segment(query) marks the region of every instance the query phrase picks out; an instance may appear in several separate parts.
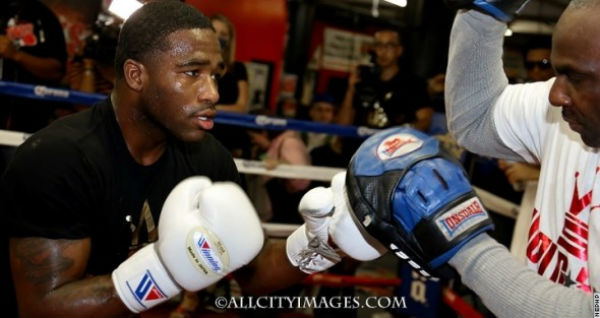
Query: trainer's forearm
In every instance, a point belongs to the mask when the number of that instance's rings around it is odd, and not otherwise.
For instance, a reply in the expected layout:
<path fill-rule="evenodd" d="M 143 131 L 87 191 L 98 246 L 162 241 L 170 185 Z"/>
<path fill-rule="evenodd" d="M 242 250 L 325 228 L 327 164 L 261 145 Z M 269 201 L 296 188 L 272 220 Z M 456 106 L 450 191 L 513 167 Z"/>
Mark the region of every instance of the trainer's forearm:
<path fill-rule="evenodd" d="M 498 135 L 494 122 L 493 113 L 494 104 L 508 84 L 502 65 L 502 53 L 503 38 L 506 25 L 487 15 L 472 10 L 458 12 L 452 28 L 445 87 L 446 112 L 448 123 L 448 128 L 461 145 L 473 152 L 491 156 L 520 159 L 514 152 L 505 146 Z"/>
<path fill-rule="evenodd" d="M 506 248 L 491 238 L 486 234 L 482 234 L 467 243 L 449 262 L 459 272 L 463 283 L 474 291 L 482 300 L 487 307 L 498 317 L 593 317 L 592 308 L 592 296 L 580 290 L 553 283 L 518 262 Z"/>
<path fill-rule="evenodd" d="M 80 280 L 69 283 L 51 291 L 36 301 L 36 304 L 20 304 L 20 315 L 25 317 L 30 316 L 48 316 L 48 315 L 60 317 L 122 317 L 132 314 L 121 301 L 114 288 L 110 275 L 103 275 Z"/>
<path fill-rule="evenodd" d="M 298 268 L 291 265 L 287 257 L 286 248 L 286 240 L 282 239 L 268 239 L 259 255 L 248 265 L 240 270 L 236 271 L 235 276 L 241 286 L 244 293 L 252 295 L 262 295 L 288 287 L 298 283 L 307 275 L 299 270 Z"/>

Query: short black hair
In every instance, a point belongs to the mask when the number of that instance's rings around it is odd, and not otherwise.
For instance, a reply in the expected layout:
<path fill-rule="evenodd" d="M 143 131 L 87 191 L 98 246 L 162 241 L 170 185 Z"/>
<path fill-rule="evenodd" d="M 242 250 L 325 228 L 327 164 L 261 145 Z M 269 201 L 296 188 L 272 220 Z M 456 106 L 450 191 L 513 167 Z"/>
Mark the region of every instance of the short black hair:
<path fill-rule="evenodd" d="M 184 29 L 209 29 L 214 30 L 210 20 L 196 8 L 178 1 L 168 0 L 150 2 L 144 5 L 130 16 L 124 24 L 120 32 L 115 57 L 115 66 L 117 78 L 123 78 L 123 68 L 124 62 L 128 59 L 133 59 L 139 61 L 143 61 L 158 50 L 162 51 L 168 49 L 169 43 L 166 42 L 166 37 L 176 31 Z"/>
<path fill-rule="evenodd" d="M 381 29 L 377 31 L 376 31 L 374 35 L 381 32 L 389 32 L 396 33 L 398 41 L 399 44 L 401 45 L 405 44 L 403 42 L 403 33 L 400 29 L 393 27 L 385 27 Z"/>

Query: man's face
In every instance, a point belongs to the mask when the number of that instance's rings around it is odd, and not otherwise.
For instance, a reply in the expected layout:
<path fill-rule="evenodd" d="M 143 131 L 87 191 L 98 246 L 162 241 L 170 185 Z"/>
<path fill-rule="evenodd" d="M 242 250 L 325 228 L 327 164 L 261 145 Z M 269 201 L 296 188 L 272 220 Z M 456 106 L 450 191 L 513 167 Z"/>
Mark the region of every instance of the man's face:
<path fill-rule="evenodd" d="M 553 44 L 551 58 L 556 75 L 556 79 L 552 87 L 549 98 L 550 102 L 555 106 L 562 107 L 562 114 L 565 121 L 569 124 L 570 128 L 580 134 L 583 141 L 586 145 L 593 147 L 600 147 L 600 26 L 597 22 L 600 17 L 600 8 L 587 9 L 577 9 L 569 8 L 563 14 L 557 24 L 553 39 Z"/>
<path fill-rule="evenodd" d="M 323 123 L 330 123 L 333 121 L 334 111 L 334 107 L 330 102 L 320 101 L 322 102 L 317 102 L 310 108 L 309 115 L 312 121 Z"/>
<path fill-rule="evenodd" d="M 527 51 L 525 59 L 525 65 L 527 72 L 528 80 L 533 82 L 538 81 L 546 81 L 554 76 L 554 72 L 552 68 L 550 57 L 551 57 L 551 50 L 544 48 L 535 48 Z"/>
<path fill-rule="evenodd" d="M 385 30 L 376 33 L 374 47 L 376 55 L 378 65 L 383 68 L 389 67 L 397 64 L 397 59 L 401 56 L 403 52 L 403 48 L 399 41 L 398 33 L 393 31 L 389 31 Z"/>
<path fill-rule="evenodd" d="M 181 29 L 167 36 L 168 50 L 160 51 L 150 58 L 146 68 L 147 72 L 146 79 L 148 84 L 144 86 L 142 94 L 142 110 L 149 119 L 179 139 L 186 141 L 198 141 L 204 136 L 204 130 L 211 130 L 214 124 L 215 105 L 219 98 L 217 80 L 224 70 L 224 66 L 220 49 L 215 32 L 209 29 Z"/>

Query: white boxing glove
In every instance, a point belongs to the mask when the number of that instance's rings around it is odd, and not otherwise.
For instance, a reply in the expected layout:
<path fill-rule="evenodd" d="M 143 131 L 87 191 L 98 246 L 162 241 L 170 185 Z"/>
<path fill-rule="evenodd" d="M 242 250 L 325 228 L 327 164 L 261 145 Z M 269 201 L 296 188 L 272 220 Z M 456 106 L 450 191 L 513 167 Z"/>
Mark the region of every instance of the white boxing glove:
<path fill-rule="evenodd" d="M 352 258 L 362 261 L 374 260 L 387 252 L 387 248 L 368 233 L 364 229 L 358 222 L 353 213 L 350 212 L 350 206 L 347 198 L 345 184 L 346 172 L 341 172 L 332 177 L 331 188 L 336 209 L 330 222 L 329 231 L 330 236 L 339 249 Z"/>
<path fill-rule="evenodd" d="M 341 251 L 353 258 L 364 261 L 374 259 L 386 252 L 386 248 L 364 231 L 354 219 L 350 212 L 345 190 L 345 173 L 339 173 L 332 178 L 332 186 L 328 188 L 319 187 L 311 190 L 304 195 L 299 204 L 299 210 L 306 223 L 300 227 L 288 237 L 286 247 L 288 258 L 292 265 L 296 266 L 306 273 L 310 274 L 328 269 L 340 260 L 339 254 L 328 244 L 329 238 L 338 246 Z"/>
<path fill-rule="evenodd" d="M 146 246 L 122 263 L 112 272 L 112 279 L 116 290 L 123 303 L 133 312 L 138 313 L 165 301 L 178 294 L 181 290 L 196 291 L 211 285 L 229 273 L 249 263 L 261 250 L 264 239 L 260 222 L 252 205 L 242 189 L 236 184 L 229 182 L 212 183 L 207 177 L 191 177 L 179 183 L 171 192 L 164 203 L 158 225 L 159 237 L 158 241 Z"/>
<path fill-rule="evenodd" d="M 341 259 L 337 253 L 328 243 L 328 232 L 330 217 L 334 210 L 333 195 L 330 188 L 318 187 L 307 192 L 300 201 L 298 209 L 305 222 L 289 236 L 286 242 L 286 253 L 291 264 L 308 274 L 322 271 L 332 266 Z"/>

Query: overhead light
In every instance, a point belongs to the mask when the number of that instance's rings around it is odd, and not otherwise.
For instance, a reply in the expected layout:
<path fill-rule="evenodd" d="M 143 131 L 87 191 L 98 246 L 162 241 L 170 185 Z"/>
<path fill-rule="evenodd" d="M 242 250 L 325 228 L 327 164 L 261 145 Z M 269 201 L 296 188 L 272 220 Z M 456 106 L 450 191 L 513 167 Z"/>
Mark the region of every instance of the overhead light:
<path fill-rule="evenodd" d="M 124 20 L 126 20 L 129 16 L 143 5 L 143 4 L 136 0 L 113 0 L 110 5 L 108 9 L 111 13 L 115 15 Z"/>
<path fill-rule="evenodd" d="M 509 37 L 513 35 L 513 31 L 509 28 L 507 28 L 504 34 L 505 37 Z"/>
<path fill-rule="evenodd" d="M 372 12 L 372 16 L 376 18 L 379 17 L 379 0 L 373 0 L 372 5 L 372 9 L 371 14 Z"/>
<path fill-rule="evenodd" d="M 384 0 L 390 3 L 394 4 L 401 7 L 406 7 L 407 5 L 407 0 Z"/>

